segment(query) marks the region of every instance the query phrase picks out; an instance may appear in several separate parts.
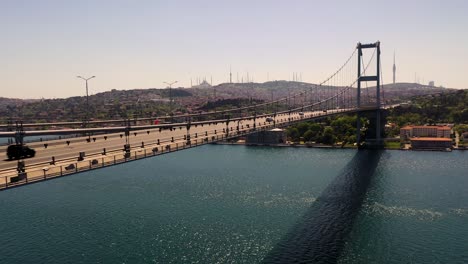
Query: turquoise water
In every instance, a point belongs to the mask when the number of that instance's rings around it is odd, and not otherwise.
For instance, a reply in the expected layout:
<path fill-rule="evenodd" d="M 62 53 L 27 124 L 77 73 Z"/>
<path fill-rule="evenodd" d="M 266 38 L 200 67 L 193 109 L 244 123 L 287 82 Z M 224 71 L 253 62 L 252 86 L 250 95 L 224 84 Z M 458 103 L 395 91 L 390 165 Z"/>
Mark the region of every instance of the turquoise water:
<path fill-rule="evenodd" d="M 277 148 L 209 145 L 201 147 L 94 171 L 74 175 L 0 192 L 0 245 L 2 249 L 0 263 L 256 263 L 283 255 L 291 256 L 290 245 L 295 244 L 309 253 L 319 248 L 333 252 L 332 257 L 322 262 L 358 263 L 468 263 L 468 249 L 468 152 L 453 153 L 385 151 L 375 158 L 374 154 L 356 155 L 356 150 L 332 150 L 297 148 Z M 333 223 L 312 227 L 307 225 L 320 223 L 334 218 Z M 308 241 L 290 239 L 302 235 L 311 237 Z M 319 236 L 316 231 L 324 227 L 329 231 Z M 355 171 L 364 171 L 363 176 L 356 176 Z M 371 162 L 373 169 L 367 167 Z"/>
<path fill-rule="evenodd" d="M 340 263 L 468 263 L 468 152 L 411 152 L 387 151 L 382 159 L 345 247 Z"/>

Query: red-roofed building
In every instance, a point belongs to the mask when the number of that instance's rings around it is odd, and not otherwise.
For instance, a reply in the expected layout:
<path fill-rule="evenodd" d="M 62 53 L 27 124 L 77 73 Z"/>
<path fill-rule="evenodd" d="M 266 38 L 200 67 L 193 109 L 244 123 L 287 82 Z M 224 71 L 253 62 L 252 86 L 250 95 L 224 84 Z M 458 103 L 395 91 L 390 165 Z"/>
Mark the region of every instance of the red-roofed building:
<path fill-rule="evenodd" d="M 422 137 L 445 138 L 450 138 L 451 132 L 451 128 L 447 126 L 406 126 L 400 129 L 400 139 L 402 140 L 406 140 L 415 137 Z"/>

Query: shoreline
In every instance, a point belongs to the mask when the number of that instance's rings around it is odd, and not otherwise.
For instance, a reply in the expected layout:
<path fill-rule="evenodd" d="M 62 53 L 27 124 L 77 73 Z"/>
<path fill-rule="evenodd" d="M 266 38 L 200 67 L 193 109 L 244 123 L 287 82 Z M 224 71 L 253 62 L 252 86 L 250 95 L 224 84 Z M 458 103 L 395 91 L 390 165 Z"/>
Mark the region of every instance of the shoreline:
<path fill-rule="evenodd" d="M 341 146 L 319 145 L 294 144 L 250 144 L 234 142 L 228 142 L 225 141 L 221 142 L 216 142 L 211 144 L 220 145 L 227 145 L 250 146 L 258 146 L 273 147 L 277 147 L 304 148 L 313 148 L 334 149 L 357 149 L 357 147 L 352 146 L 345 146 L 341 147 Z M 468 149 L 462 149 L 456 148 L 452 149 L 449 151 L 441 149 L 421 149 L 415 150 L 411 149 L 391 148 L 382 148 L 386 150 L 410 151 L 421 151 L 425 152 L 429 151 L 446 152 L 451 152 L 456 150 L 460 151 L 464 151 Z"/>

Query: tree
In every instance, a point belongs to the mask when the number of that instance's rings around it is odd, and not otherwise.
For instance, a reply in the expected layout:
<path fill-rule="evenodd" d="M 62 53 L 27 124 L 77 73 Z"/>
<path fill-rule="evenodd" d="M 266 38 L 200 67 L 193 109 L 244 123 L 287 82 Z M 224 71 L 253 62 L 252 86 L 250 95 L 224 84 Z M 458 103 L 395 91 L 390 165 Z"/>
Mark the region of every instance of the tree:
<path fill-rule="evenodd" d="M 312 131 L 314 136 L 315 141 L 316 140 L 322 130 L 323 129 L 321 125 L 316 123 L 312 123 L 311 125 L 310 123 L 309 130 L 307 131 Z"/>
<path fill-rule="evenodd" d="M 303 135 L 304 141 L 308 142 L 313 141 L 315 141 L 317 136 L 317 133 L 311 130 L 307 130 Z"/>
<path fill-rule="evenodd" d="M 297 125 L 297 128 L 300 135 L 304 135 L 309 129 L 309 123 L 305 122 L 303 123 L 301 123 Z"/>
<path fill-rule="evenodd" d="M 468 132 L 468 124 L 459 124 L 461 125 L 456 125 L 454 128 L 454 130 L 460 134 L 463 134 L 464 132 Z"/>
<path fill-rule="evenodd" d="M 295 127 L 290 127 L 292 128 L 288 128 L 287 131 L 288 137 L 293 141 L 299 141 L 299 139 L 301 135 L 299 134 L 299 130 Z"/>
<path fill-rule="evenodd" d="M 355 130 L 356 116 L 341 116 L 334 120 L 330 124 L 333 129 L 334 133 L 338 140 L 344 140 L 344 138 L 355 133 Z"/>
<path fill-rule="evenodd" d="M 332 127 L 326 127 L 323 132 L 321 140 L 323 144 L 327 144 L 331 145 L 335 143 L 336 141 L 336 137 L 334 136 L 334 132 Z"/>

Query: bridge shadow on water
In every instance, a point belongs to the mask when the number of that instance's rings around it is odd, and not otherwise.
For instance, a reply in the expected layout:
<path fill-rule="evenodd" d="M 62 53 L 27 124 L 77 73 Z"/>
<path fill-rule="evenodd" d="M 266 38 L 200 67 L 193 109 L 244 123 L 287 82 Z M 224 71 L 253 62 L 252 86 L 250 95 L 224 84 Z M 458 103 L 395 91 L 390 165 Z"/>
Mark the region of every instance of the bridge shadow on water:
<path fill-rule="evenodd" d="M 262 263 L 336 263 L 344 246 L 347 236 L 351 230 L 355 219 L 360 209 L 373 175 L 379 162 L 382 152 L 381 150 L 359 150 L 353 158 L 345 167 L 341 173 L 336 177 L 317 199 L 311 207 L 280 242 L 270 251 L 264 259 Z"/>

